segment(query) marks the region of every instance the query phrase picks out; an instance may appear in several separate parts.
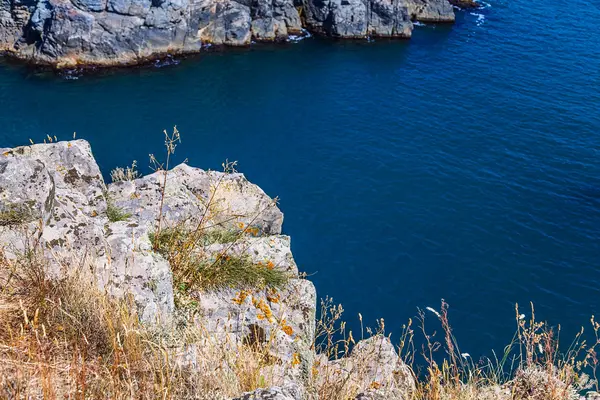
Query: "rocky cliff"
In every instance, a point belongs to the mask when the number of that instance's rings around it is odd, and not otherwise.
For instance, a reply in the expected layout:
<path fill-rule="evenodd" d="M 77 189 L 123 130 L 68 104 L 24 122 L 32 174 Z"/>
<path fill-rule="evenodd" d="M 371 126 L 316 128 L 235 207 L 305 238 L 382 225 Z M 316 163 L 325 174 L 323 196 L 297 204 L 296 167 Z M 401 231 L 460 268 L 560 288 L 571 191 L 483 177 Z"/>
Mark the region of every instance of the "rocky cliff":
<path fill-rule="evenodd" d="M 345 38 L 386 37 L 410 37 L 413 29 L 412 21 L 453 22 L 455 17 L 452 5 L 448 0 L 0 0 L 0 49 L 13 56 L 33 63 L 67 67 L 82 65 L 119 65 L 138 64 L 150 58 L 170 54 L 198 52 L 209 45 L 243 46 L 253 41 L 266 42 L 286 40 L 289 35 L 301 35 L 304 29 L 330 36 Z"/>
<path fill-rule="evenodd" d="M 166 173 L 161 171 L 147 176 L 106 185 L 87 141 L 78 140 L 0 150 L 0 255 L 11 259 L 30 252 L 33 247 L 41 248 L 48 263 L 48 273 L 58 278 L 75 273 L 89 273 L 99 288 L 117 298 L 133 298 L 143 322 L 160 328 L 182 323 L 197 325 L 219 348 L 238 343 L 266 346 L 271 361 L 264 375 L 272 377 L 273 387 L 242 395 L 242 399 L 257 398 L 286 400 L 316 398 L 309 383 L 317 377 L 331 381 L 351 379 L 361 399 L 376 398 L 405 399 L 414 387 L 414 380 L 387 337 L 376 336 L 358 343 L 350 356 L 334 361 L 316 353 L 314 344 L 315 336 L 316 293 L 313 284 L 300 274 L 290 249 L 290 237 L 281 234 L 283 215 L 271 198 L 239 173 L 209 172 L 183 164 Z M 175 302 L 183 289 L 173 287 L 177 277 L 169 257 L 156 249 L 157 216 L 165 232 L 168 228 L 197 227 L 217 229 L 221 236 L 205 235 L 197 237 L 208 242 L 198 247 L 186 242 L 174 249 L 177 256 L 195 254 L 212 262 L 233 258 L 248 260 L 262 271 L 275 271 L 288 277 L 284 285 L 277 288 L 266 286 L 251 287 L 245 282 L 206 289 L 184 292 L 188 303 Z M 175 356 L 191 368 L 199 363 L 193 348 L 201 343 L 192 343 Z M 223 232 L 237 232 L 235 240 L 224 238 Z M 194 314 L 185 313 L 186 304 L 193 304 Z M 361 374 L 349 373 L 360 369 Z"/>

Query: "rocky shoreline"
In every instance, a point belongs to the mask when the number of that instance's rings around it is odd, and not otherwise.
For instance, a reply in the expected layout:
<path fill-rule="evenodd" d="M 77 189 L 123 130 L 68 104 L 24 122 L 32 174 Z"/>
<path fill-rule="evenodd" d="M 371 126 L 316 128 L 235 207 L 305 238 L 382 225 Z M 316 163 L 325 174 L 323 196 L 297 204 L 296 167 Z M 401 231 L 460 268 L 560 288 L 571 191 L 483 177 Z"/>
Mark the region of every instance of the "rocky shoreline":
<path fill-rule="evenodd" d="M 0 52 L 32 64 L 52 66 L 58 68 L 122 66 L 138 65 L 167 55 L 190 54 L 200 52 L 211 46 L 246 46 L 254 42 L 271 42 L 286 41 L 291 35 L 300 36 L 307 32 L 330 37 L 354 39 L 373 37 L 411 38 L 414 22 L 452 23 L 455 19 L 454 7 L 476 7 L 477 3 L 470 0 L 0 0 Z"/>

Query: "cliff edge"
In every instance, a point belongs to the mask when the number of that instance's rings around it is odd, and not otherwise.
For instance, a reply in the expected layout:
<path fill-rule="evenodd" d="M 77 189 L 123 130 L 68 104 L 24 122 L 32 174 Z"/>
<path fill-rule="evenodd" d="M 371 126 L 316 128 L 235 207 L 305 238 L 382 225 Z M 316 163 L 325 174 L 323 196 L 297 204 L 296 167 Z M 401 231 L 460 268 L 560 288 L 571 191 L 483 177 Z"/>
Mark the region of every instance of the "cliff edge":
<path fill-rule="evenodd" d="M 103 292 L 114 298 L 131 299 L 143 324 L 161 332 L 193 329 L 201 334 L 171 349 L 171 360 L 192 375 L 206 359 L 200 348 L 225 349 L 230 356 L 239 357 L 245 349 L 259 349 L 265 359 L 259 373 L 271 388 L 260 389 L 241 398 L 298 399 L 316 398 L 314 379 L 346 380 L 348 372 L 358 367 L 364 371 L 353 385 L 357 393 L 365 391 L 385 393 L 386 398 L 404 399 L 415 386 L 413 378 L 387 337 L 378 336 L 359 342 L 349 357 L 333 361 L 316 353 L 316 292 L 313 284 L 299 273 L 290 248 L 290 237 L 281 234 L 283 217 L 275 201 L 237 172 L 210 172 L 182 164 L 167 172 L 163 171 L 106 185 L 88 143 L 82 140 L 0 149 L 0 259 L 10 263 L 40 248 L 44 261 L 45 274 L 59 281 L 71 276 L 86 275 Z M 221 370 L 221 380 L 228 376 L 225 363 L 223 367 L 210 365 L 211 370 Z"/>

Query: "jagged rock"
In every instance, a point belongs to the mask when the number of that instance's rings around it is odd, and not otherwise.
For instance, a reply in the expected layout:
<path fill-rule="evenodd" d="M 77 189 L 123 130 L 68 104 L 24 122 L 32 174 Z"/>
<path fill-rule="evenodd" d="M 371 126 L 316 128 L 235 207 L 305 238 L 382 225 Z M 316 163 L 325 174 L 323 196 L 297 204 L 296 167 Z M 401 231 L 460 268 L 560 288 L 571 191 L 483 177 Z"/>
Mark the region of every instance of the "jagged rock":
<path fill-rule="evenodd" d="M 396 0 L 306 0 L 305 5 L 307 24 L 313 29 L 324 34 L 347 38 L 363 38 L 368 36 L 391 37 L 411 37 L 412 27 L 406 3 Z"/>
<path fill-rule="evenodd" d="M 408 13 L 411 19 L 423 22 L 455 22 L 455 14 L 451 3 L 447 0 L 407 0 Z"/>
<path fill-rule="evenodd" d="M 134 237 L 134 224 L 130 222 L 110 223 L 106 215 L 107 205 L 105 195 L 107 189 L 87 141 L 75 141 L 43 144 L 0 150 L 0 203 L 5 207 L 27 207 L 26 220 L 30 232 L 29 239 L 34 238 L 48 254 L 52 267 L 49 272 L 53 274 L 69 273 L 90 267 L 99 285 L 117 296 L 129 293 L 133 295 L 145 320 L 152 320 L 158 316 L 169 314 L 173 308 L 172 278 L 168 263 L 158 255 L 150 252 L 149 242 Z M 4 245 L 17 245 L 14 252 L 24 249 L 27 244 L 8 239 L 16 235 L 14 226 L 0 227 L 0 242 Z"/>
<path fill-rule="evenodd" d="M 265 41 L 284 40 L 291 34 L 300 34 L 302 30 L 302 24 L 299 15 L 292 1 L 278 0 L 252 0 L 252 36 L 256 39 Z"/>
<path fill-rule="evenodd" d="M 289 35 L 301 35 L 303 28 L 323 34 L 342 38 L 391 37 L 409 38 L 413 28 L 411 20 L 441 22 L 454 22 L 454 12 L 449 0 L 295 0 L 204 0 L 0 0 L 0 49 L 15 57 L 42 64 L 49 64 L 60 67 L 73 67 L 79 65 L 116 65 L 137 64 L 150 58 L 172 53 L 191 53 L 200 51 L 207 44 L 234 46 L 248 45 L 253 41 L 270 41 L 285 40 Z M 465 7 L 478 5 L 471 0 L 453 0 L 453 4 Z"/>
<path fill-rule="evenodd" d="M 152 3 L 151 0 L 108 0 L 107 6 L 109 11 L 119 14 L 126 15 L 144 17 L 149 11 Z M 102 9 L 98 10 L 101 11 Z"/>
<path fill-rule="evenodd" d="M 207 18 L 206 25 L 200 29 L 201 35 L 201 40 L 208 43 L 220 45 L 222 44 L 236 46 L 249 44 L 251 39 L 251 20 L 249 7 L 234 1 L 225 0 L 221 2 L 217 2 L 209 6 L 206 11 Z"/>
<path fill-rule="evenodd" d="M 315 332 L 316 294 L 314 286 L 311 282 L 303 279 L 292 279 L 285 287 L 279 290 L 273 289 L 241 291 L 232 289 L 201 293 L 197 295 L 199 317 L 197 323 L 214 338 L 224 343 L 236 343 L 265 348 L 277 362 L 264 368 L 263 375 L 272 377 L 278 383 L 299 382 L 303 385 L 308 381 L 314 358 L 314 352 L 311 347 Z"/>
<path fill-rule="evenodd" d="M 18 158 L 13 160 L 10 152 L 4 152 L 0 157 L 0 213 L 4 216 L 0 220 L 0 226 L 6 226 L 17 224 L 35 222 L 40 221 L 43 225 L 48 221 L 53 204 L 55 187 L 53 179 L 41 161 L 27 158 Z"/>
<path fill-rule="evenodd" d="M 207 246 L 202 250 L 214 256 L 221 254 L 234 255 L 238 256 L 243 254 L 248 255 L 252 262 L 265 265 L 269 263 L 273 269 L 284 271 L 295 277 L 298 277 L 298 269 L 291 252 L 290 245 L 290 237 L 282 235 L 272 235 L 274 236 L 256 237 L 243 237 L 239 239 L 234 243 L 217 243 Z"/>
<path fill-rule="evenodd" d="M 398 1 L 388 0 L 371 0 L 370 5 L 369 32 L 369 36 L 384 37 L 411 37 L 413 27 L 408 14 L 408 10 L 404 4 Z"/>
<path fill-rule="evenodd" d="M 271 198 L 265 194 L 263 190 L 248 181 L 243 174 L 206 171 L 182 163 L 168 172 L 162 214 L 165 226 L 172 226 L 184 221 L 191 226 L 195 226 L 201 218 L 209 219 L 223 228 L 256 228 L 259 235 L 275 235 L 281 233 L 283 215 Z M 131 214 L 138 225 L 146 227 L 154 226 L 160 209 L 164 172 L 157 172 L 132 181 L 109 184 L 109 196 L 116 206 Z"/>
<path fill-rule="evenodd" d="M 0 0 L 0 48 L 16 57 L 39 63 L 65 67 L 80 65 L 111 65 L 136 64 L 148 58 L 171 53 L 184 53 L 197 52 L 206 44 L 237 46 L 250 44 L 252 38 L 258 41 L 269 41 L 287 38 L 288 34 L 299 34 L 302 28 L 300 18 L 292 0 L 63 0 L 29 0 L 22 6 L 22 0 Z"/>
<path fill-rule="evenodd" d="M 377 400 L 381 399 L 400 400 L 407 400 L 411 398 L 411 394 L 415 391 L 416 385 L 415 380 L 410 370 L 399 357 L 389 338 L 381 335 L 377 335 L 368 339 L 362 340 L 356 344 L 349 356 L 336 360 L 327 360 L 324 356 L 319 356 L 317 364 L 317 379 L 321 382 L 334 382 L 339 381 L 356 388 L 360 391 L 357 399 L 365 400 L 370 399 Z"/>

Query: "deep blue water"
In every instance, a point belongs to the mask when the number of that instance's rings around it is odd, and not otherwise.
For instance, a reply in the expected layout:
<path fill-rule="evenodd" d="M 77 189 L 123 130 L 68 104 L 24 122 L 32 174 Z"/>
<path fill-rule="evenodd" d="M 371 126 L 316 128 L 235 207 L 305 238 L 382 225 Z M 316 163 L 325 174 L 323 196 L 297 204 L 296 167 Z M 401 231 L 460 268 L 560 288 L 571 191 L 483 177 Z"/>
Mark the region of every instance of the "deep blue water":
<path fill-rule="evenodd" d="M 450 303 L 451 318 L 462 349 L 474 355 L 501 348 L 512 338 L 515 303 L 535 302 L 539 317 L 561 325 L 569 334 L 587 321 L 600 307 L 600 34 L 600 8 L 596 2 L 570 0 L 568 13 L 559 1 L 490 0 L 491 6 L 480 11 L 460 13 L 455 26 L 419 27 L 410 41 L 341 42 L 311 39 L 294 44 L 218 52 L 188 59 L 175 67 L 121 71 L 69 80 L 11 65 L 0 65 L 0 147 L 39 141 L 47 134 L 69 139 L 73 131 L 89 141 L 104 173 L 137 159 L 147 172 L 147 154 L 162 151 L 162 130 L 177 124 L 184 138 L 176 154 L 198 167 L 218 169 L 224 159 L 239 160 L 240 170 L 272 196 L 279 195 L 285 216 L 284 231 L 292 236 L 293 250 L 300 268 L 312 275 L 320 296 L 330 295 L 343 304 L 352 322 L 360 311 L 368 323 L 384 316 L 388 330 L 396 331 L 420 307 L 438 307 L 441 297 Z"/>

